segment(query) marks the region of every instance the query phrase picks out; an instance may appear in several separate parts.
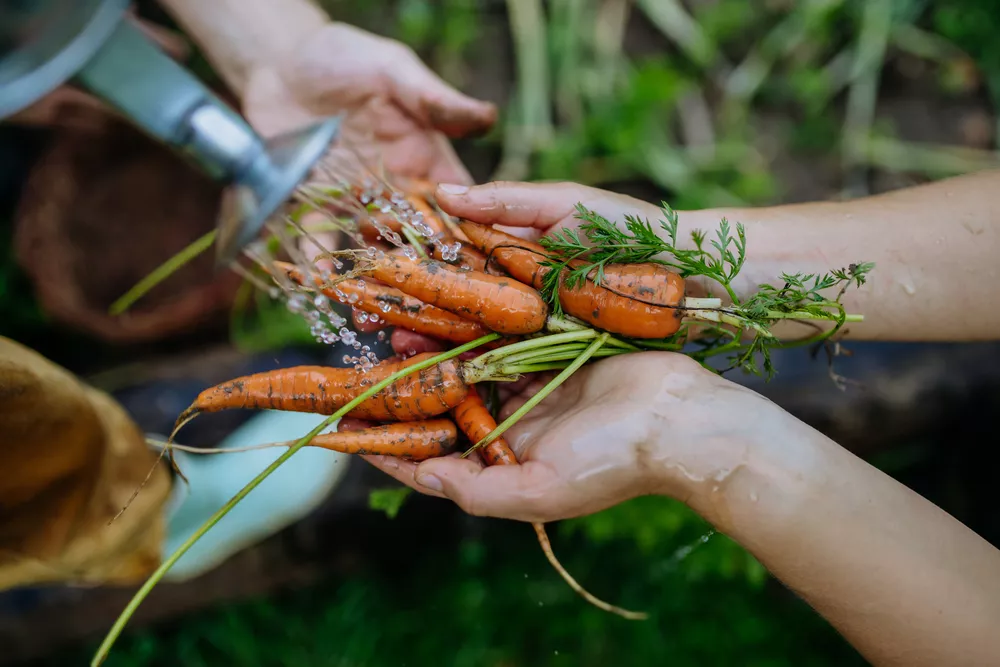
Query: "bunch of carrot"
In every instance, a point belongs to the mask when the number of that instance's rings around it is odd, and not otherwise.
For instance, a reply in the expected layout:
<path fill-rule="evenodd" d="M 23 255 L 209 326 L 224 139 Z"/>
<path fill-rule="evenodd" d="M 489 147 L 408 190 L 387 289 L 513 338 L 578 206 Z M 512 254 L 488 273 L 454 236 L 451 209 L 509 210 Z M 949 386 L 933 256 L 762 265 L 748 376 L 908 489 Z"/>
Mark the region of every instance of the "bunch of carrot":
<path fill-rule="evenodd" d="M 564 378 L 588 359 L 635 351 L 637 347 L 611 336 L 662 339 L 678 331 L 686 307 L 685 282 L 679 275 L 655 263 L 606 266 L 600 285 L 590 281 L 574 288 L 560 288 L 563 311 L 571 317 L 554 317 L 539 290 L 549 268 L 541 265 L 549 254 L 541 246 L 485 226 L 448 218 L 433 203 L 430 184 L 418 183 L 407 192 L 352 192 L 369 213 L 358 217 L 358 230 L 371 251 L 356 254 L 352 271 L 326 277 L 312 267 L 274 260 L 269 268 L 277 283 L 321 294 L 396 329 L 422 335 L 452 346 L 477 344 L 464 360 L 444 354 L 440 361 L 403 376 L 372 394 L 369 389 L 389 376 L 432 359 L 433 353 L 384 360 L 370 367 L 334 368 L 311 366 L 284 369 L 238 378 L 205 390 L 178 419 L 178 428 L 199 413 L 241 408 L 298 411 L 332 415 L 356 398 L 364 398 L 344 416 L 375 424 L 364 428 L 315 436 L 309 444 L 346 453 L 396 456 L 418 461 L 455 452 L 462 434 L 486 465 L 517 465 L 517 458 L 501 435 L 516 419 L 507 420 L 500 428 L 477 390 L 477 383 L 510 381 L 530 372 L 563 369 Z M 547 556 L 576 591 L 597 606 L 630 618 L 644 617 L 599 601 L 581 588 L 556 561 L 541 525 L 534 525 Z"/>
<path fill-rule="evenodd" d="M 719 299 L 688 297 L 687 282 L 680 274 L 657 262 L 602 263 L 597 277 L 582 260 L 559 256 L 543 246 L 476 223 L 452 219 L 433 202 L 433 184 L 414 180 L 403 191 L 381 182 L 339 189 L 338 209 L 352 211 L 353 227 L 347 231 L 363 249 L 327 253 L 338 272 L 332 273 L 292 252 L 294 261 L 257 261 L 273 281 L 294 298 L 306 293 L 351 307 L 358 329 L 393 328 L 393 333 L 434 339 L 443 349 L 440 353 L 422 352 L 374 362 L 370 351 L 352 368 L 300 366 L 237 378 L 204 390 L 179 417 L 164 452 L 181 427 L 199 414 L 230 409 L 270 409 L 330 415 L 329 419 L 293 445 L 197 531 L 147 582 L 115 625 L 98 654 L 98 663 L 138 604 L 172 564 L 262 480 L 304 445 L 351 454 L 385 455 L 420 461 L 455 453 L 463 439 L 469 443 L 462 456 L 478 455 L 485 466 L 519 464 L 503 433 L 589 360 L 648 349 L 679 349 L 683 323 L 692 320 L 734 325 Z M 499 425 L 479 392 L 484 383 L 514 381 L 529 373 L 559 371 L 552 381 Z M 625 610 L 597 599 L 581 587 L 556 560 L 542 523 L 533 526 L 546 557 L 573 589 L 595 606 L 630 619 L 645 618 L 645 614 Z M 321 434 L 336 419 L 362 420 L 366 426 Z M 834 319 L 805 312 L 775 313 L 774 318 Z M 557 314 L 542 294 L 555 290 L 561 312 Z M 311 207 L 318 210 L 328 205 L 328 190 Z M 345 271 L 337 256 L 350 255 L 353 268 Z M 584 281 L 566 279 L 573 270 L 586 275 Z M 841 307 L 838 326 L 846 320 Z M 740 330 L 747 320 L 734 322 Z"/>

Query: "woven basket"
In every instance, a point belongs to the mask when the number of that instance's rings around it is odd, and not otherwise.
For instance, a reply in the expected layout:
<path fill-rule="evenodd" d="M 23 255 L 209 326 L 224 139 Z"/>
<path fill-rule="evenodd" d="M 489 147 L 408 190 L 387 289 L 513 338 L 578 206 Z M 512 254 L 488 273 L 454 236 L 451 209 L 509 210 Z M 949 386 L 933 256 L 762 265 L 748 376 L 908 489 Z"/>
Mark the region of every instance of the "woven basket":
<path fill-rule="evenodd" d="M 50 144 L 29 175 L 15 219 L 15 249 L 18 261 L 34 283 L 41 306 L 54 320 L 111 343 L 149 342 L 192 331 L 222 318 L 240 281 L 231 271 L 216 272 L 211 249 L 161 283 L 119 317 L 107 313 L 111 304 L 163 262 L 214 227 L 222 189 L 169 150 L 109 113 L 94 110 L 95 120 L 82 127 L 56 127 Z"/>

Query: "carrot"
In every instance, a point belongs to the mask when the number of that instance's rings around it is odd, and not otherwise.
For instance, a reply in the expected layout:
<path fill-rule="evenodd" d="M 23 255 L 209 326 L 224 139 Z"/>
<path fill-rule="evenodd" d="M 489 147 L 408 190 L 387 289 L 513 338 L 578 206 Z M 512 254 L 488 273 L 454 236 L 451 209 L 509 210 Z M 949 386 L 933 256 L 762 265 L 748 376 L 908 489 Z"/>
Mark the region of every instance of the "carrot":
<path fill-rule="evenodd" d="M 684 312 L 685 281 L 681 276 L 657 263 L 607 265 L 600 284 L 595 284 L 590 276 L 583 284 L 570 288 L 565 285 L 565 276 L 561 277 L 559 299 L 566 312 L 605 331 L 635 338 L 664 338 L 678 332 Z M 542 246 L 481 224 L 463 222 L 459 225 L 475 246 L 506 269 L 517 280 L 541 289 L 545 277 L 552 268 L 541 265 L 550 255 Z M 570 262 L 570 267 L 580 267 L 583 261 Z"/>
<path fill-rule="evenodd" d="M 178 425 L 187 422 L 197 414 L 232 409 L 267 409 L 331 415 L 375 384 L 403 368 L 435 356 L 427 353 L 399 361 L 383 362 L 366 371 L 349 368 L 335 368 L 320 366 L 302 366 L 259 373 L 230 380 L 203 391 L 194 402 L 178 419 Z M 460 362 L 450 359 L 401 378 L 364 401 L 349 413 L 348 417 L 378 421 L 409 421 L 438 416 L 463 401 L 470 389 L 463 377 Z"/>
<path fill-rule="evenodd" d="M 392 456 L 417 461 L 443 456 L 453 451 L 457 440 L 457 430 L 455 424 L 449 419 L 441 418 L 418 421 L 401 422 L 369 427 L 362 429 L 320 434 L 311 439 L 310 446 L 323 448 L 347 454 Z"/>
<path fill-rule="evenodd" d="M 441 233 L 443 238 L 447 238 L 451 236 L 450 232 L 435 210 L 430 205 L 422 196 L 414 194 L 408 194 L 406 199 L 416 212 L 420 213 L 424 223 L 436 234 Z"/>
<path fill-rule="evenodd" d="M 396 288 L 370 280 L 344 279 L 335 284 L 321 287 L 323 294 L 341 303 L 347 303 L 370 314 L 374 314 L 387 323 L 435 338 L 460 343 L 468 342 L 490 333 L 485 326 L 443 309 L 425 303 Z M 304 274 L 296 265 L 282 262 L 274 262 L 274 266 L 300 285 L 306 285 Z M 311 277 L 315 285 L 322 286 L 323 282 L 316 274 Z"/>
<path fill-rule="evenodd" d="M 451 413 L 459 427 L 474 445 L 485 437 L 497 426 L 495 421 L 477 391 L 470 391 L 462 402 L 452 408 Z M 479 451 L 487 465 L 514 465 L 518 463 L 514 454 L 502 437 L 482 447 Z"/>
<path fill-rule="evenodd" d="M 498 427 L 497 423 L 476 391 L 472 389 L 461 403 L 452 409 L 452 414 L 459 427 L 473 444 L 477 443 Z M 571 588 L 587 601 L 601 609 L 633 620 L 646 618 L 646 614 L 623 609 L 598 599 L 582 587 L 561 564 L 555 555 L 543 523 L 534 521 L 532 524 L 541 547 L 547 559 Z M 500 465 L 517 465 L 518 461 L 512 450 L 501 436 L 478 450 L 487 466 Z"/>
<path fill-rule="evenodd" d="M 498 333 L 512 335 L 520 335 L 538 332 L 544 327 L 548 313 L 547 306 L 538 291 L 513 279 L 490 275 L 480 271 L 460 269 L 434 259 L 415 260 L 398 254 L 386 254 L 371 261 L 365 271 L 375 278 L 425 302 L 479 323 Z"/>
<path fill-rule="evenodd" d="M 507 276 L 506 272 L 501 268 L 496 261 L 487 262 L 487 257 L 474 246 L 468 243 L 460 243 L 460 247 L 458 251 L 457 258 L 453 261 L 447 262 L 453 265 L 464 268 L 463 267 L 497 276 Z M 434 251 L 434 258 L 442 261 L 446 261 L 443 257 L 443 252 L 440 246 L 435 246 Z"/>

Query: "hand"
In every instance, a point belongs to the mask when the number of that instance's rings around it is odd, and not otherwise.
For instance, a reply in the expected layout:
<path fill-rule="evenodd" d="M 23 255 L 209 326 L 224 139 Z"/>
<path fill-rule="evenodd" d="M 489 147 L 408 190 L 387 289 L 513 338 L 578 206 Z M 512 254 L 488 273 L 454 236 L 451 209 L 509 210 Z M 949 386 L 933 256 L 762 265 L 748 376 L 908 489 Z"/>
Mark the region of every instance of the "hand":
<path fill-rule="evenodd" d="M 407 46 L 344 24 L 330 22 L 315 30 L 285 63 L 255 66 L 248 76 L 243 104 L 246 117 L 261 133 L 268 136 L 298 128 L 322 117 L 348 111 L 340 141 L 360 154 L 369 169 L 397 176 L 469 184 L 473 181 L 446 138 L 484 132 L 495 122 L 496 110 L 492 104 L 470 98 L 441 81 Z M 336 234 L 316 234 L 314 243 L 306 240 L 300 245 L 308 260 L 337 247 Z M 326 214 L 315 213 L 312 218 L 320 223 Z M 320 270 L 331 268 L 322 261 L 315 263 Z M 309 225 L 312 220 L 304 218 L 303 225 Z"/>
<path fill-rule="evenodd" d="M 416 463 L 387 457 L 366 457 L 372 464 L 421 493 L 451 499 L 470 514 L 544 523 L 594 513 L 637 496 L 661 493 L 686 503 L 711 521 L 723 521 L 727 515 L 725 485 L 744 466 L 775 468 L 787 457 L 781 443 L 792 442 L 798 430 L 808 428 L 760 395 L 704 369 L 685 355 L 662 352 L 644 352 L 606 359 L 580 370 L 514 425 L 504 436 L 522 465 L 485 467 L 478 461 L 452 456 Z M 504 406 L 502 419 L 511 414 L 548 379 L 539 377 L 533 386 Z"/>
<path fill-rule="evenodd" d="M 469 188 L 467 183 L 445 184 L 438 187 L 434 195 L 442 209 L 454 216 L 483 224 L 491 224 L 504 231 L 534 241 L 544 235 L 579 226 L 580 222 L 576 217 L 576 205 L 581 204 L 612 221 L 622 221 L 627 214 L 655 221 L 663 215 L 658 207 L 632 197 L 570 182 L 552 183 L 493 182 Z"/>
<path fill-rule="evenodd" d="M 467 97 L 441 80 L 405 45 L 341 23 L 328 23 L 315 30 L 285 62 L 255 66 L 249 75 L 243 101 L 246 117 L 261 133 L 272 135 L 297 128 L 321 117 L 348 111 L 350 116 L 342 132 L 345 140 L 371 149 L 372 167 L 382 167 L 392 175 L 468 184 L 473 181 L 446 139 L 487 131 L 497 119 L 495 105 Z"/>

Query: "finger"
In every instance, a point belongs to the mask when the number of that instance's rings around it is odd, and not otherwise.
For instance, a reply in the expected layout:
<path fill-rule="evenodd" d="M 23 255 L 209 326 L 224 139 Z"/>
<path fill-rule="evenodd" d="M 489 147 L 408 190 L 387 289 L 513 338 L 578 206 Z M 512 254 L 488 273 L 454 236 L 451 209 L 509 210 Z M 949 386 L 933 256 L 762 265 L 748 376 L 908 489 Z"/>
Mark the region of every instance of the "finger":
<path fill-rule="evenodd" d="M 395 328 L 390 337 L 390 344 L 394 352 L 399 355 L 408 357 L 427 352 L 439 352 L 444 350 L 445 346 L 438 340 L 404 329 Z"/>
<path fill-rule="evenodd" d="M 497 118 L 497 109 L 494 104 L 473 98 L 460 92 L 446 83 L 427 67 L 411 49 L 399 44 L 401 56 L 393 65 L 391 72 L 392 82 L 391 92 L 393 99 L 411 115 L 426 127 L 433 128 L 452 138 L 484 133 L 495 123 Z"/>
<path fill-rule="evenodd" d="M 471 187 L 460 184 L 444 184 L 438 186 L 435 195 L 441 208 L 451 215 L 478 223 L 506 225 L 514 227 L 531 227 L 544 230 L 573 216 L 578 203 L 585 203 L 599 199 L 598 190 L 573 183 L 557 183 L 547 184 L 498 181 Z"/>
<path fill-rule="evenodd" d="M 417 488 L 440 492 L 460 506 L 467 514 L 527 521 L 547 521 L 562 499 L 558 495 L 556 474 L 543 463 L 528 461 L 519 465 L 485 467 L 472 461 L 455 457 L 443 457 L 422 462 L 416 468 L 414 478 Z"/>
<path fill-rule="evenodd" d="M 416 463 L 399 458 L 379 455 L 358 455 L 363 459 L 378 469 L 407 486 L 423 494 L 441 498 L 446 498 L 443 493 L 420 486 L 413 477 L 417 467 Z"/>

